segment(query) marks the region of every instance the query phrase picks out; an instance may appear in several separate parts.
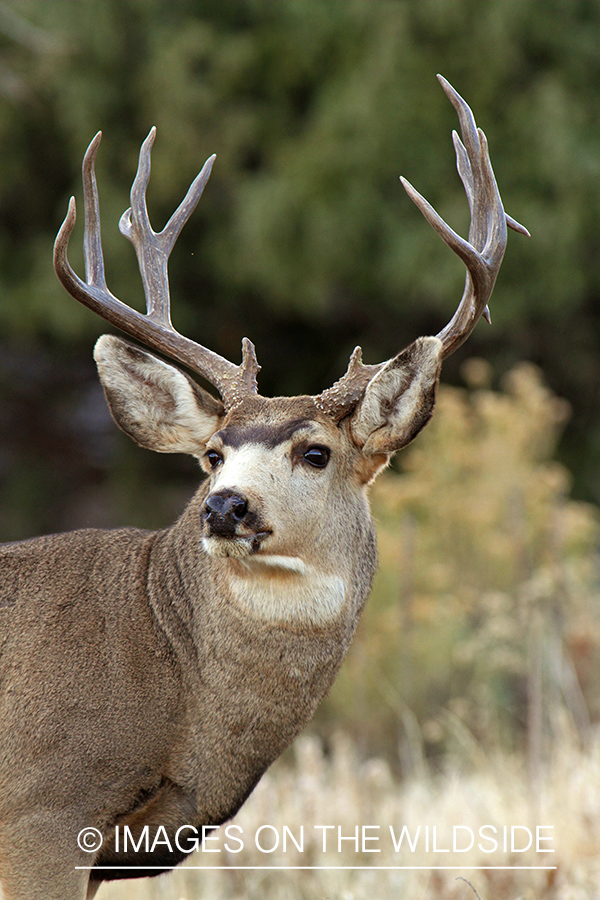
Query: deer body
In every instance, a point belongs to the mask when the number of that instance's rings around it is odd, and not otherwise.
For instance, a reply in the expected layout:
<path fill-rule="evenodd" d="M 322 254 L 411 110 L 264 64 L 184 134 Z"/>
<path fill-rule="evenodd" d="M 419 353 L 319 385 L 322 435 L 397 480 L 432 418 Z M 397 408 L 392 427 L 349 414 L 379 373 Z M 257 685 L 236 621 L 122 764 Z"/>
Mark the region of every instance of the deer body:
<path fill-rule="evenodd" d="M 10 619 L 0 665 L 3 680 L 10 677 L 11 693 L 3 697 L 2 714 L 15 722 L 2 743 L 2 828 L 13 836 L 25 825 L 27 839 L 33 838 L 21 811 L 42 796 L 50 809 L 60 810 L 66 795 L 75 801 L 77 816 L 66 829 L 64 852 L 69 852 L 81 827 L 95 826 L 109 841 L 115 824 L 163 824 L 173 832 L 182 825 L 218 825 L 236 812 L 270 763 L 279 755 L 311 717 L 318 702 L 331 685 L 348 646 L 367 587 L 368 573 L 357 573 L 359 589 L 347 595 L 350 616 L 341 607 L 328 621 L 308 626 L 302 615 L 277 620 L 240 605 L 227 585 L 229 568 L 241 565 L 226 558 L 208 559 L 188 519 L 198 511 L 194 502 L 174 529 L 156 533 L 125 530 L 99 533 L 79 532 L 14 545 L 2 555 L 2 569 L 14 573 L 18 592 L 11 591 Z M 287 573 L 266 575 L 267 581 L 278 580 L 282 604 L 287 601 L 286 583 L 307 576 Z M 14 786 L 11 761 L 20 759 L 28 778 Z M 56 647 L 69 647 L 59 671 L 56 667 Z M 22 635 L 28 639 L 28 666 L 22 666 Z M 42 549 L 47 568 L 36 564 Z M 63 574 L 50 562 L 59 558 Z M 153 866 L 163 863 L 154 853 Z M 96 862 L 106 864 L 104 853 Z"/>
<path fill-rule="evenodd" d="M 376 568 L 375 536 L 367 499 L 368 485 L 396 451 L 410 442 L 431 417 L 442 359 L 464 341 L 486 309 L 506 243 L 506 225 L 525 230 L 504 214 L 484 141 L 465 102 L 441 79 L 460 119 L 464 144 L 455 137 L 459 172 L 470 201 L 472 221 L 468 242 L 456 235 L 406 182 L 405 187 L 429 221 L 467 266 L 465 293 L 453 318 L 437 337 L 420 338 L 385 364 L 365 367 L 358 347 L 343 378 L 316 397 L 266 398 L 256 393 L 258 365 L 252 344 L 245 339 L 240 367 L 175 332 L 170 322 L 166 259 L 204 189 L 213 160 L 209 160 L 161 234 L 151 231 L 145 201 L 154 131 L 144 143 L 128 209 L 119 226 L 137 251 L 147 300 L 147 315 L 133 311 L 109 292 L 104 276 L 94 164 L 100 136 L 95 137 L 83 161 L 86 282 L 73 273 L 65 254 L 76 216 L 73 200 L 55 244 L 55 269 L 70 293 L 113 324 L 198 373 L 216 387 L 221 400 L 208 393 L 178 368 L 120 338 L 104 335 L 95 346 L 97 367 L 114 420 L 140 445 L 156 451 L 191 453 L 208 475 L 177 523 L 161 532 L 84 530 L 0 547 L 0 874 L 5 900 L 90 900 L 103 880 L 153 874 L 174 867 L 193 847 L 177 847 L 176 835 L 182 826 L 215 827 L 235 814 L 267 768 L 300 732 L 333 682 L 353 635 Z M 115 844 L 115 827 L 127 826 L 138 839 L 144 828 L 169 838 L 154 849 L 125 852 Z M 94 827 L 102 846 L 77 845 L 79 833 Z"/>

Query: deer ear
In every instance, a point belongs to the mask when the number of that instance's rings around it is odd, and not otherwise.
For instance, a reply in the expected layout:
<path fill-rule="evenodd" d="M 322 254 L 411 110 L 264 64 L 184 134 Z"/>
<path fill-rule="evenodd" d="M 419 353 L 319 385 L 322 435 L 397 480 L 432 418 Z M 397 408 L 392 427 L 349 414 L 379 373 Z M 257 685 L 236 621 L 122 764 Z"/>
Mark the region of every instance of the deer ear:
<path fill-rule="evenodd" d="M 160 452 L 178 452 L 197 455 L 203 452 L 206 442 L 219 427 L 223 416 L 223 406 L 220 401 L 202 389 L 190 378 L 177 368 L 117 337 L 104 335 L 95 343 L 94 356 L 110 410 L 118 426 L 143 447 Z"/>
<path fill-rule="evenodd" d="M 369 383 L 362 399 L 355 410 L 350 421 L 350 427 L 353 438 L 365 457 L 380 457 L 376 470 L 386 463 L 392 453 L 407 445 L 425 425 L 432 415 L 441 366 L 442 342 L 436 337 L 424 337 L 417 340 L 386 364 Z"/>

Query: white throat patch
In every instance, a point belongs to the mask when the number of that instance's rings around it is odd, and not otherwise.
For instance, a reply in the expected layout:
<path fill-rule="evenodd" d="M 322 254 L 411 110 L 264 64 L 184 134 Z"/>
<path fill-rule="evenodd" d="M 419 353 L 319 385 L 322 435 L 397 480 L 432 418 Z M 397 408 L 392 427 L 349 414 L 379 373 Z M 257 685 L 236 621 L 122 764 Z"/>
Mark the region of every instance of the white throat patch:
<path fill-rule="evenodd" d="M 328 623 L 340 615 L 346 599 L 346 591 L 343 579 L 339 576 L 319 572 L 299 558 L 264 554 L 254 556 L 239 562 L 228 578 L 234 598 L 239 605 L 260 618 L 271 622 L 306 623 L 319 626 Z"/>

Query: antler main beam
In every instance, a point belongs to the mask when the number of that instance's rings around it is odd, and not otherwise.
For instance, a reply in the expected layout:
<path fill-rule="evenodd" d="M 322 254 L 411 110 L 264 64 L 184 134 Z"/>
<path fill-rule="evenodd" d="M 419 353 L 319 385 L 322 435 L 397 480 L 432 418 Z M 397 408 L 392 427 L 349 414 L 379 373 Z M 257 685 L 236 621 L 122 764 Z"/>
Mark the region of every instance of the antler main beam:
<path fill-rule="evenodd" d="M 151 151 L 157 131 L 153 128 L 141 147 L 138 170 L 131 191 L 131 206 L 122 216 L 119 225 L 121 232 L 131 241 L 136 251 L 146 299 L 147 314 L 139 313 L 115 297 L 107 287 L 102 250 L 98 195 L 95 172 L 95 161 L 102 134 L 98 133 L 91 142 L 85 155 L 82 168 L 85 224 L 84 249 L 86 281 L 82 281 L 72 268 L 67 257 L 68 245 L 76 220 L 75 198 L 70 199 L 67 215 L 56 238 L 54 250 L 54 266 L 60 281 L 72 296 L 113 325 L 152 348 L 187 366 L 217 388 L 227 408 L 234 406 L 245 396 L 257 393 L 256 376 L 259 368 L 253 344 L 244 337 L 242 344 L 242 363 L 238 366 L 210 350 L 178 333 L 171 324 L 168 273 L 169 255 L 182 229 L 198 203 L 210 175 L 215 156 L 210 157 L 190 187 L 184 199 L 161 233 L 154 232 L 150 224 L 146 201 L 146 194 L 151 168 Z"/>
<path fill-rule="evenodd" d="M 463 239 L 444 221 L 429 203 L 405 178 L 400 178 L 404 188 L 430 224 L 465 264 L 467 271 L 464 292 L 456 312 L 450 321 L 436 336 L 442 341 L 442 358 L 449 356 L 468 338 L 481 315 L 490 322 L 488 304 L 505 251 L 507 240 L 507 226 L 525 235 L 529 235 L 527 229 L 505 213 L 491 165 L 486 137 L 481 129 L 477 128 L 472 111 L 465 101 L 442 76 L 437 75 L 439 82 L 458 114 L 462 139 L 453 131 L 458 171 L 467 195 L 471 216 L 468 240 Z M 317 398 L 318 404 L 336 418 L 341 418 L 349 412 L 360 398 L 368 383 L 385 364 L 366 366 L 361 363 L 361 349 L 357 347 L 351 357 L 348 369 L 342 378 Z"/>

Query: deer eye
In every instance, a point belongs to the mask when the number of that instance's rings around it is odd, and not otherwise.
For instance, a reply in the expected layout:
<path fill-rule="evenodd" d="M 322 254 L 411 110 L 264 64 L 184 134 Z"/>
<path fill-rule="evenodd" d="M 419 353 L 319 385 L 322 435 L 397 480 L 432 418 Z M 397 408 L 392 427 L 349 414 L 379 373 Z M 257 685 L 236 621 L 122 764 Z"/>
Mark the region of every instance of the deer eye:
<path fill-rule="evenodd" d="M 330 451 L 328 447 L 321 445 L 312 445 L 303 453 L 303 459 L 315 468 L 324 468 L 327 466 L 330 456 Z"/>
<path fill-rule="evenodd" d="M 223 460 L 223 456 L 218 451 L 214 450 L 208 450 L 205 455 L 205 458 L 213 471 Z"/>

